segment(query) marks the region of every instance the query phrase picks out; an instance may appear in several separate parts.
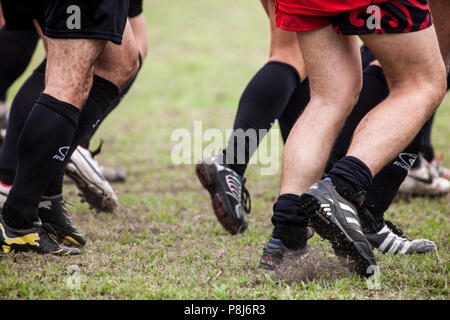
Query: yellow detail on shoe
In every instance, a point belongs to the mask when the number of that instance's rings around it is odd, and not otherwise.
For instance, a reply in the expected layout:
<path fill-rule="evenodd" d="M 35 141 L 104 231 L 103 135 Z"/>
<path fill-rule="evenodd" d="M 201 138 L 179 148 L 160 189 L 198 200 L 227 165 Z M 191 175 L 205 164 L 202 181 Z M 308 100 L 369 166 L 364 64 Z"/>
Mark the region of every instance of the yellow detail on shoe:
<path fill-rule="evenodd" d="M 2 249 L 4 253 L 9 253 L 11 251 L 11 247 L 9 246 L 4 245 L 3 244 Z"/>
<path fill-rule="evenodd" d="M 64 250 L 62 247 L 61 249 L 51 252 L 53 254 L 57 254 L 63 251 Z"/>
<path fill-rule="evenodd" d="M 7 245 L 17 244 L 18 245 L 23 245 L 28 244 L 34 246 L 39 246 L 39 242 L 38 242 L 40 239 L 38 233 L 31 233 L 21 237 L 13 238 L 9 238 L 6 234 L 6 232 L 4 227 L 0 222 L 0 229 L 2 233 L 4 241 Z"/>
<path fill-rule="evenodd" d="M 78 247 L 82 247 L 84 246 L 77 241 L 71 237 L 70 236 L 66 236 L 64 239 L 63 243 L 69 245 L 74 245 Z"/>

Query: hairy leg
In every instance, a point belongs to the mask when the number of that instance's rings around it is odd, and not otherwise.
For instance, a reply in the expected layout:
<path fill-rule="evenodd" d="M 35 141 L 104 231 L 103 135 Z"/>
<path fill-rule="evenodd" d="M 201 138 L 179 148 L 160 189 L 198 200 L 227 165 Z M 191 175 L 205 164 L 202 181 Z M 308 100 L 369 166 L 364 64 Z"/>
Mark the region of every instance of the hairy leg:
<path fill-rule="evenodd" d="M 439 49 L 434 28 L 430 27 L 424 30 L 406 34 L 368 35 L 360 37 L 372 51 L 382 65 L 390 90 L 390 94 L 387 99 L 382 102 L 364 117 L 356 129 L 348 154 L 361 160 L 368 166 L 373 175 L 377 174 L 383 166 L 399 154 L 413 139 L 443 99 L 446 87 L 446 72 Z M 379 135 L 374 135 L 375 132 L 383 132 Z"/>
<path fill-rule="evenodd" d="M 70 104 L 80 109 L 83 105 L 87 97 L 92 84 L 94 72 L 94 64 L 104 49 L 105 41 L 99 40 L 77 39 L 55 39 L 47 38 L 46 40 L 48 51 L 46 74 L 46 85 L 44 93 L 49 95 L 59 100 Z"/>
<path fill-rule="evenodd" d="M 127 23 L 123 34 L 122 45 L 117 45 L 110 42 L 107 43 L 104 50 L 96 62 L 95 67 L 95 74 L 113 83 L 121 90 L 133 79 L 139 67 L 139 51 L 137 43 L 129 20 Z"/>
<path fill-rule="evenodd" d="M 281 189 L 280 194 L 295 194 L 300 195 L 321 177 L 335 140 L 341 129 L 346 118 L 356 103 L 362 84 L 361 60 L 356 38 L 352 37 L 343 37 L 334 33 L 331 27 L 327 26 L 321 29 L 297 34 L 306 64 L 306 70 L 310 81 L 311 99 L 306 109 L 295 125 L 290 134 L 285 147 L 283 158 L 283 168 Z"/>

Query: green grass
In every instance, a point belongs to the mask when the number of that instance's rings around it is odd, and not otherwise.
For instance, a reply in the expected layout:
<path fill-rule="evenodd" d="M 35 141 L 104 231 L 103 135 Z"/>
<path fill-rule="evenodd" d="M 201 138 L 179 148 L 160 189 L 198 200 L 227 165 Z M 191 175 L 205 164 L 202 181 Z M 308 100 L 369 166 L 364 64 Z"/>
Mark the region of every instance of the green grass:
<path fill-rule="evenodd" d="M 125 170 L 128 174 L 128 183 L 114 185 L 121 204 L 115 214 L 96 214 L 79 201 L 74 185 L 65 186 L 66 198 L 74 206 L 70 208 L 75 223 L 87 236 L 89 241 L 81 257 L 61 258 L 31 254 L 0 254 L 0 299 L 156 299 L 448 299 L 449 249 L 449 198 L 431 199 L 397 199 L 386 214 L 388 218 L 400 224 L 409 236 L 429 238 L 437 243 L 437 253 L 423 256 L 377 256 L 381 270 L 381 289 L 376 291 L 368 290 L 365 282 L 343 269 L 333 255 L 330 246 L 316 236 L 310 241 L 315 253 L 308 268 L 316 269 L 315 275 L 305 280 L 300 267 L 280 275 L 257 269 L 258 260 L 271 231 L 271 208 L 279 190 L 280 176 L 260 176 L 260 165 L 249 166 L 247 186 L 252 193 L 253 211 L 248 217 L 249 231 L 239 237 L 231 237 L 222 229 L 212 213 L 208 193 L 202 189 L 195 176 L 193 165 L 172 165 L 170 152 L 175 143 L 170 141 L 172 130 L 186 128 L 192 132 L 194 120 L 202 120 L 204 128 L 230 129 L 240 95 L 247 82 L 266 60 L 268 53 L 268 22 L 258 1 L 220 0 L 201 0 L 173 1 L 151 0 L 146 5 L 146 15 L 149 27 L 149 56 L 131 92 L 116 111 L 108 118 L 94 139 L 94 147 L 101 137 L 106 142 L 99 159 L 101 163 Z M 433 136 L 436 148 L 446 155 L 442 164 L 450 167 L 450 100 L 446 99 L 439 111 Z M 25 75 L 17 81 L 9 93 L 10 102 L 24 79 L 44 56 L 40 47 Z M 77 265 L 81 273 L 79 285 L 71 289 L 67 268 Z"/>

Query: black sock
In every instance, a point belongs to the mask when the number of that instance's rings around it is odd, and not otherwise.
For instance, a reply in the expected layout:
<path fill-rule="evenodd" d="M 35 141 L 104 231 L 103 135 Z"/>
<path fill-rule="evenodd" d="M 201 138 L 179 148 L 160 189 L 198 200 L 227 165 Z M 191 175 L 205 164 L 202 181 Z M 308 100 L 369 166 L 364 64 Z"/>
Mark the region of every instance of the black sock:
<path fill-rule="evenodd" d="M 7 30 L 5 26 L 0 29 L 0 49 L 0 95 L 4 95 L 6 91 L 19 76 L 24 72 L 30 61 L 35 50 L 35 48 L 39 38 L 35 30 Z"/>
<path fill-rule="evenodd" d="M 384 214 L 391 204 L 397 193 L 400 186 L 406 177 L 408 172 L 416 161 L 418 163 L 418 156 L 422 141 L 426 131 L 426 126 L 424 126 L 408 147 L 403 150 L 395 159 L 390 162 L 375 176 L 367 194 L 366 200 L 363 205 L 363 207 L 372 214 L 376 223 L 375 228 L 377 232 L 382 227 L 384 220 Z M 374 227 L 372 224 L 371 228 L 373 231 Z M 360 216 L 363 223 L 364 219 Z"/>
<path fill-rule="evenodd" d="M 310 92 L 309 81 L 307 77 L 306 79 L 301 82 L 295 90 L 282 114 L 280 116 L 278 120 L 282 137 L 285 144 L 289 134 L 298 119 L 305 109 L 308 104 L 310 100 Z"/>
<path fill-rule="evenodd" d="M 8 122 L 8 127 L 5 139 L 0 150 L 0 181 L 10 185 L 14 179 L 17 162 L 17 151 L 18 141 L 25 122 L 33 107 L 37 99 L 41 94 L 44 89 L 45 83 L 45 76 L 46 60 L 44 60 L 34 71 L 24 83 L 15 97 L 11 107 Z"/>
<path fill-rule="evenodd" d="M 78 125 L 68 151 L 65 163 L 55 175 L 48 186 L 44 196 L 53 196 L 62 194 L 64 171 L 65 165 L 82 140 L 91 135 L 95 127 L 98 126 L 102 117 L 107 111 L 109 106 L 119 95 L 119 91 L 116 85 L 109 81 L 99 76 L 94 76 L 93 84 L 88 97 L 80 114 Z"/>
<path fill-rule="evenodd" d="M 367 47 L 364 45 L 363 44 L 360 48 L 361 57 L 362 63 L 362 68 L 363 70 L 371 64 L 375 59 L 375 57 L 368 47 Z"/>
<path fill-rule="evenodd" d="M 338 193 L 340 194 L 346 199 L 360 206 L 362 205 L 373 179 L 370 169 L 358 158 L 351 156 L 346 156 L 337 162 L 330 171 L 329 174 Z"/>
<path fill-rule="evenodd" d="M 424 128 L 423 139 L 422 144 L 420 150 L 420 152 L 427 161 L 430 162 L 434 160 L 435 156 L 434 147 L 433 149 L 431 138 L 431 133 L 433 125 L 435 114 L 433 114 L 433 116 L 425 123 Z"/>
<path fill-rule="evenodd" d="M 234 124 L 234 133 L 230 138 L 227 148 L 223 152 L 226 165 L 242 176 L 245 171 L 250 158 L 264 136 L 259 134 L 261 129 L 268 131 L 284 109 L 288 102 L 292 94 L 299 83 L 299 75 L 295 68 L 290 65 L 278 62 L 269 62 L 254 76 L 247 86 L 242 95 L 240 101 Z M 247 138 L 243 139 L 241 134 L 245 132 L 251 134 L 251 138 Z"/>
<path fill-rule="evenodd" d="M 67 103 L 58 100 L 46 94 L 42 94 L 36 101 L 35 105 L 24 125 L 18 146 L 18 160 L 17 171 L 13 186 L 6 201 L 6 211 L 12 210 L 21 215 L 30 225 L 38 219 L 38 205 L 50 180 L 62 165 L 71 142 L 76 128 L 80 112 L 77 108 Z"/>
<path fill-rule="evenodd" d="M 91 133 L 84 136 L 80 138 L 79 145 L 87 149 L 89 149 L 89 147 L 90 141 L 97 131 L 101 124 L 112 111 L 118 106 L 129 91 L 134 83 L 140 70 L 142 66 L 142 57 L 139 53 L 139 68 L 135 76 L 132 80 L 120 93 L 112 102 L 108 107 L 106 111 L 101 116 L 99 124 L 93 129 Z"/>
<path fill-rule="evenodd" d="M 304 215 L 300 208 L 299 201 L 300 197 L 298 195 L 290 194 L 284 194 L 279 196 L 273 208 L 274 214 L 272 218 L 272 222 L 274 226 L 274 229 L 272 233 L 272 238 L 281 240 L 286 247 L 292 250 L 296 250 L 302 248 L 306 243 L 306 230 L 309 220 L 306 215 Z"/>

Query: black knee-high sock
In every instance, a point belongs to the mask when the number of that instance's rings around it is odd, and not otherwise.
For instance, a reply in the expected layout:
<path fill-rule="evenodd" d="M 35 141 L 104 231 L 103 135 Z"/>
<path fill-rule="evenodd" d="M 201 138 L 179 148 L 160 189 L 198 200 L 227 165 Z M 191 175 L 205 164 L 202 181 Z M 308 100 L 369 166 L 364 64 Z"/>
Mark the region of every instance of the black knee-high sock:
<path fill-rule="evenodd" d="M 264 136 L 259 134 L 261 129 L 268 131 L 272 126 L 275 121 L 283 111 L 296 87 L 298 86 L 300 78 L 295 68 L 290 65 L 278 62 L 269 62 L 254 76 L 245 89 L 241 97 L 234 125 L 234 132 L 229 141 L 227 147 L 223 152 L 223 156 L 225 160 L 225 164 L 237 172 L 238 174 L 243 175 L 245 171 L 250 158 L 257 146 Z M 251 138 L 243 138 L 244 131 L 251 135 Z"/>
<path fill-rule="evenodd" d="M 44 89 L 45 83 L 45 76 L 46 60 L 44 60 L 34 71 L 24 83 L 15 97 L 12 104 L 9 116 L 7 133 L 0 151 L 0 181 L 7 184 L 11 185 L 14 179 L 17 162 L 17 148 L 18 142 L 23 126 L 37 99 L 40 96 Z"/>
<path fill-rule="evenodd" d="M 6 223 L 12 227 L 29 227 L 34 221 L 38 220 L 38 205 L 50 180 L 62 166 L 76 129 L 80 112 L 77 108 L 67 103 L 58 100 L 46 94 L 42 94 L 37 100 L 23 127 L 18 146 L 18 162 L 15 180 L 2 211 Z"/>
<path fill-rule="evenodd" d="M 6 30 L 6 26 L 0 29 L 0 55 L 0 96 L 5 95 L 6 91 L 19 76 L 24 72 L 30 61 L 35 50 L 35 48 L 39 38 L 35 30 Z"/>
<path fill-rule="evenodd" d="M 310 92 L 309 81 L 307 77 L 306 79 L 301 82 L 292 95 L 285 109 L 278 119 L 279 124 L 282 137 L 284 142 L 286 142 L 289 134 L 298 119 L 308 104 L 310 100 Z"/>
<path fill-rule="evenodd" d="M 433 115 L 425 125 L 424 128 L 422 144 L 420 148 L 420 152 L 427 161 L 430 162 L 434 160 L 435 156 L 434 148 L 433 148 L 431 140 L 431 133 L 435 115 L 434 113 Z"/>
<path fill-rule="evenodd" d="M 418 156 L 419 152 L 426 130 L 426 124 L 406 149 L 394 159 L 387 164 L 374 178 L 367 194 L 367 197 L 359 213 L 362 222 L 365 229 L 372 231 L 378 231 L 383 225 L 385 212 L 389 207 L 397 194 L 400 186 L 406 177 L 409 170 Z"/>
<path fill-rule="evenodd" d="M 95 75 L 94 77 L 93 84 L 88 97 L 81 112 L 76 131 L 70 144 L 70 148 L 67 154 L 66 160 L 64 164 L 52 179 L 45 192 L 45 196 L 52 196 L 62 194 L 63 180 L 65 165 L 70 158 L 72 154 L 79 145 L 81 140 L 91 135 L 95 127 L 99 125 L 103 116 L 107 111 L 112 102 L 119 96 L 119 91 L 116 85 L 109 81 L 101 77 Z"/>
<path fill-rule="evenodd" d="M 106 118 L 121 102 L 125 96 L 126 96 L 133 85 L 135 81 L 142 66 L 142 64 L 143 60 L 141 55 L 139 53 L 139 68 L 136 74 L 132 80 L 120 93 L 114 100 L 103 114 L 98 125 L 94 128 L 90 134 L 87 134 L 80 139 L 79 144 L 80 145 L 88 150 L 89 148 L 90 141 L 97 131 L 101 124 Z"/>

